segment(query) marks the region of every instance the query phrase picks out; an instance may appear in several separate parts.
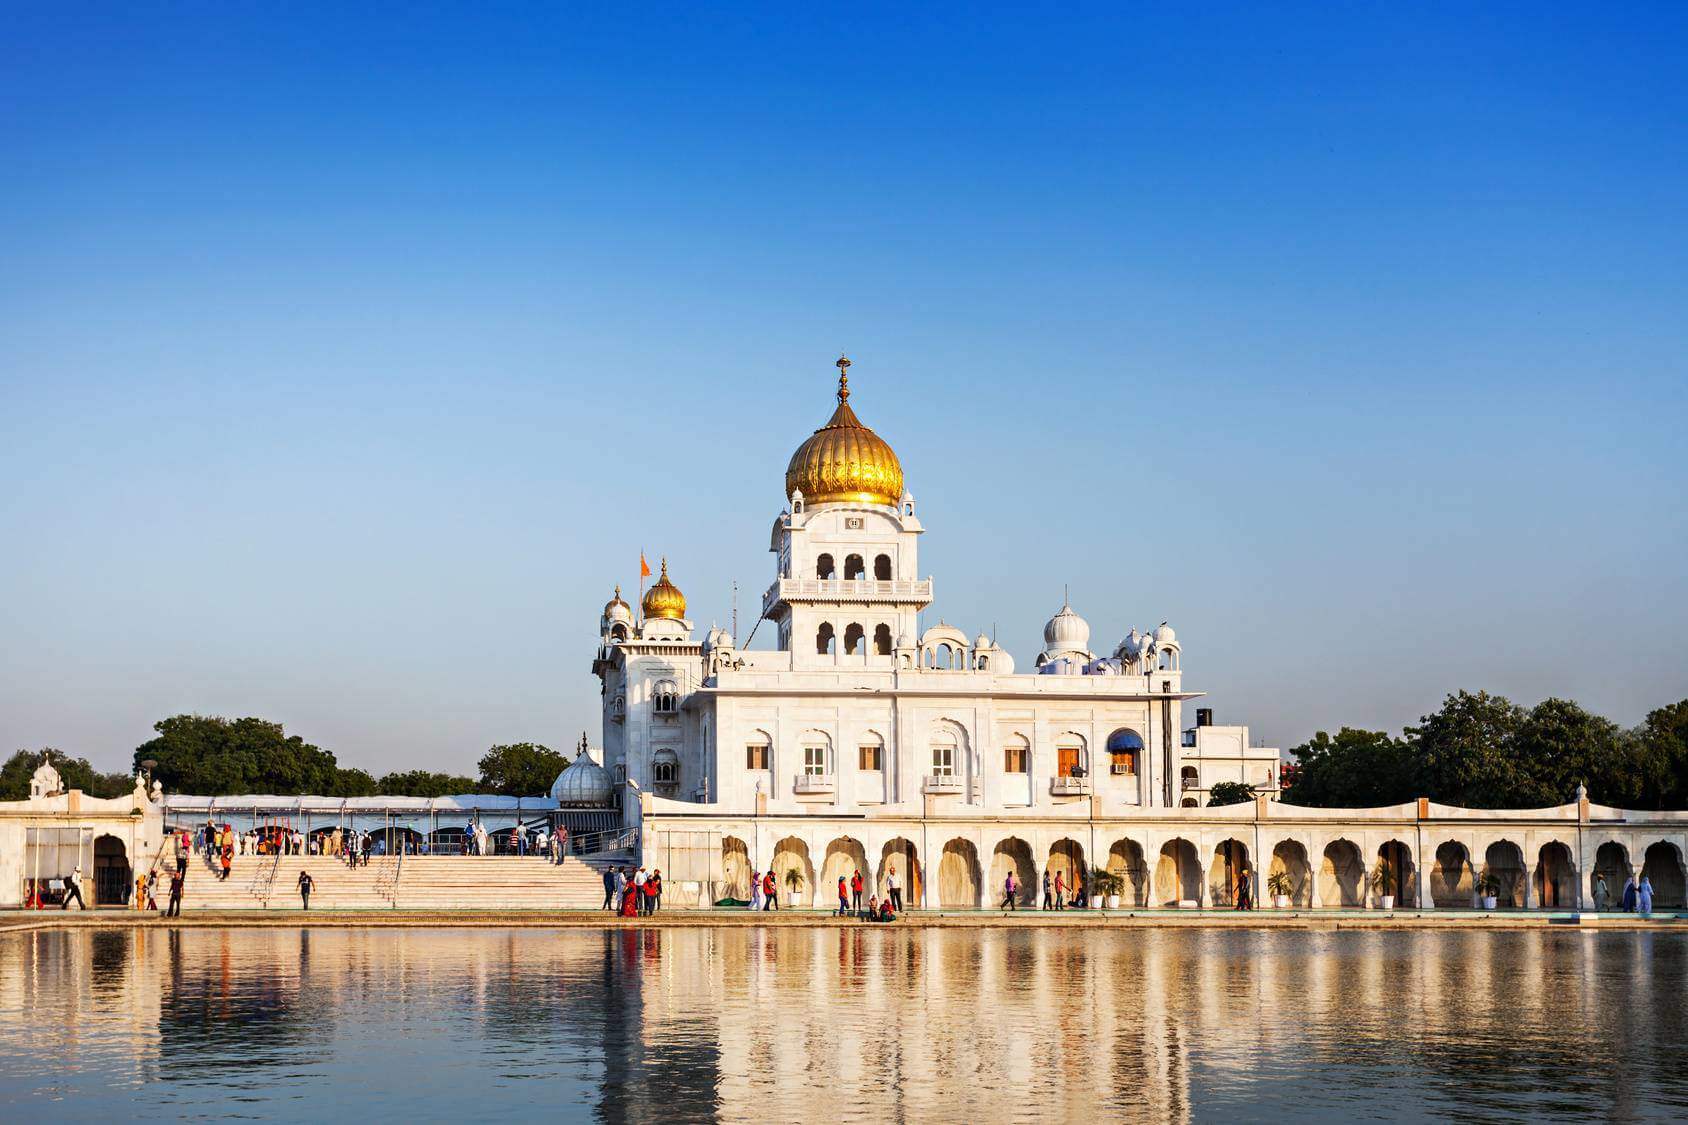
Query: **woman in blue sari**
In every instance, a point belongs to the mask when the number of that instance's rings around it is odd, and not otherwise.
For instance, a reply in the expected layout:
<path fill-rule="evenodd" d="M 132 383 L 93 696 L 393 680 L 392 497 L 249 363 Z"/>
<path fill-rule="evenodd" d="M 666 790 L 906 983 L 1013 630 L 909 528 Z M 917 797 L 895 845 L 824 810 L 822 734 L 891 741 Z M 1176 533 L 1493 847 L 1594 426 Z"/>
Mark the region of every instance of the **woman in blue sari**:
<path fill-rule="evenodd" d="M 1643 873 L 1638 890 L 1638 911 L 1643 914 L 1650 914 L 1652 911 L 1654 892 L 1649 878 Z"/>
<path fill-rule="evenodd" d="M 1624 912 L 1634 912 L 1637 904 L 1638 890 L 1633 874 L 1627 880 L 1624 887 L 1622 897 L 1622 908 Z"/>

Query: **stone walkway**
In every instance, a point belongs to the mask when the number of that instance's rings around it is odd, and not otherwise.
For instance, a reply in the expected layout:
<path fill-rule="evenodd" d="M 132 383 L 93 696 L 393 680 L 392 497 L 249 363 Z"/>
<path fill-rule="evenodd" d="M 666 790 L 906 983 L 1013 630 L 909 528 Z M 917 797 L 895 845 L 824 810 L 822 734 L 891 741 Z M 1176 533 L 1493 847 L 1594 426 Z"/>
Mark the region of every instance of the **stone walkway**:
<path fill-rule="evenodd" d="M 917 911 L 900 916 L 894 924 L 870 923 L 817 910 L 754 912 L 745 909 L 671 910 L 647 918 L 625 919 L 601 911 L 525 910 L 439 910 L 435 911 L 270 909 L 266 910 L 200 910 L 175 919 L 157 913 L 122 910 L 68 911 L 0 911 L 0 933 L 43 929 L 139 927 L 435 927 L 472 926 L 595 929 L 711 927 L 1026 928 L 1236 928 L 1310 930 L 1529 929 L 1564 927 L 1633 930 L 1679 929 L 1688 933 L 1688 913 L 1582 915 L 1533 911 L 1366 911 L 1350 909 L 1242 912 L 1229 910 L 1041 911 Z"/>

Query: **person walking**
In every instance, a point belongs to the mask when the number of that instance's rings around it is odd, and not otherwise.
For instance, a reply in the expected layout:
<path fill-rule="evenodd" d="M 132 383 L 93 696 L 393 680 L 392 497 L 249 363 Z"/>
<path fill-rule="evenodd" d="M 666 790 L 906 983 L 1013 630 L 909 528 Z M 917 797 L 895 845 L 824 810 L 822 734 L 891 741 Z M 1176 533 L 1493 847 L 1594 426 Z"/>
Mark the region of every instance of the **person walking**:
<path fill-rule="evenodd" d="M 220 859 L 221 872 L 220 877 L 221 881 L 227 881 L 231 873 L 232 865 L 233 848 L 232 843 L 225 843 Z"/>
<path fill-rule="evenodd" d="M 895 910 L 900 913 L 903 909 L 901 892 L 901 888 L 894 868 L 887 870 L 886 883 L 887 900 L 891 902 Z"/>
<path fill-rule="evenodd" d="M 1065 889 L 1066 891 L 1064 872 L 1056 872 L 1054 880 L 1054 910 L 1063 911 L 1066 905 L 1065 900 Z"/>
<path fill-rule="evenodd" d="M 863 906 L 862 896 L 863 892 L 863 880 L 860 871 L 856 869 L 850 881 L 852 910 L 857 914 L 861 913 Z"/>
<path fill-rule="evenodd" d="M 616 877 L 617 869 L 615 865 L 609 865 L 603 872 L 602 879 L 605 895 L 602 909 L 613 910 L 616 906 Z"/>
<path fill-rule="evenodd" d="M 1637 911 L 1642 914 L 1651 914 L 1653 909 L 1654 889 L 1648 876 L 1644 873 L 1641 878 L 1637 893 Z"/>
<path fill-rule="evenodd" d="M 647 878 L 647 872 L 642 862 L 634 873 L 633 882 L 637 899 L 637 911 L 639 915 L 645 914 L 644 889 Z"/>
<path fill-rule="evenodd" d="M 314 887 L 314 880 L 308 871 L 302 869 L 299 874 L 297 884 L 301 897 L 303 909 L 308 911 L 310 896 Z"/>
<path fill-rule="evenodd" d="M 188 863 L 190 848 L 188 836 L 185 830 L 176 833 L 174 849 L 177 871 L 185 873 Z"/>
<path fill-rule="evenodd" d="M 623 901 L 629 888 L 630 870 L 624 866 L 618 866 L 616 870 L 616 881 L 615 886 L 616 902 L 619 906 Z"/>
<path fill-rule="evenodd" d="M 555 837 L 558 853 L 557 862 L 560 866 L 566 859 L 569 849 L 570 834 L 566 824 L 559 826 Z"/>
<path fill-rule="evenodd" d="M 68 910 L 71 899 L 75 898 L 80 910 L 86 911 L 87 907 L 83 897 L 81 888 L 82 878 L 82 870 L 79 863 L 65 881 L 65 891 L 61 909 Z"/>
<path fill-rule="evenodd" d="M 1043 874 L 1042 885 L 1042 902 L 1041 909 L 1045 911 L 1053 909 L 1053 886 L 1051 873 L 1047 868 Z"/>
<path fill-rule="evenodd" d="M 643 915 L 648 917 L 656 911 L 660 885 L 657 873 L 653 868 L 647 875 L 642 887 L 643 893 Z"/>
<path fill-rule="evenodd" d="M 1622 911 L 1627 913 L 1635 911 L 1638 894 L 1638 889 L 1635 879 L 1632 874 L 1626 881 L 1622 894 Z"/>
<path fill-rule="evenodd" d="M 171 881 L 166 916 L 180 916 L 185 882 L 185 871 L 180 869 L 171 874 Z"/>
<path fill-rule="evenodd" d="M 760 911 L 764 905 L 764 897 L 762 891 L 762 875 L 760 871 L 752 870 L 750 881 L 751 887 L 750 894 L 749 909 L 753 911 Z"/>
<path fill-rule="evenodd" d="M 156 892 L 158 880 L 158 874 L 156 868 L 148 872 L 146 884 L 146 908 L 150 911 L 157 911 L 156 898 Z"/>
<path fill-rule="evenodd" d="M 1007 875 L 1004 882 L 1004 898 L 1001 904 L 1001 908 L 1007 911 L 1013 911 L 1017 909 L 1017 893 L 1019 888 L 1015 873 L 1011 871 Z"/>
<path fill-rule="evenodd" d="M 1603 873 L 1597 872 L 1594 880 L 1593 897 L 1596 911 L 1601 912 L 1608 910 L 1610 903 L 1609 887 Z"/>
<path fill-rule="evenodd" d="M 762 886 L 764 898 L 763 911 L 778 911 L 777 896 L 777 882 L 771 869 L 764 874 Z"/>
<path fill-rule="evenodd" d="M 840 874 L 837 885 L 838 901 L 838 908 L 835 916 L 842 917 L 848 913 L 850 905 L 847 889 L 846 878 Z"/>
<path fill-rule="evenodd" d="M 1235 909 L 1241 911 L 1250 911 L 1254 909 L 1253 900 L 1252 879 L 1245 873 L 1238 882 L 1236 898 Z"/>

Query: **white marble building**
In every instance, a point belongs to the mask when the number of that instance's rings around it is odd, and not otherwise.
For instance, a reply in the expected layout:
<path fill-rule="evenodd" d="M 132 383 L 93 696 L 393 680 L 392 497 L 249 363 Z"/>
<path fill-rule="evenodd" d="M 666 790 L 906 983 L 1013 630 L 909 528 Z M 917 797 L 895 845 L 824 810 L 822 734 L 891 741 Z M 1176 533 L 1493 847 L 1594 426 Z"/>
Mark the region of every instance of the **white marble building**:
<path fill-rule="evenodd" d="M 1505 904 L 1575 907 L 1592 893 L 1576 872 L 1633 871 L 1652 844 L 1680 886 L 1682 813 L 1665 816 L 1662 837 L 1576 832 L 1591 814 L 1587 800 L 1548 811 L 1487 813 L 1420 804 L 1374 810 L 1299 809 L 1277 803 L 1280 752 L 1251 744 L 1247 727 L 1214 725 L 1205 707 L 1186 728 L 1186 704 L 1202 695 L 1186 686 L 1182 641 L 1170 625 L 1125 629 L 1093 645 L 1091 624 L 1064 603 L 1044 625 L 1044 648 L 1023 668 L 988 636 L 943 621 L 921 628 L 936 582 L 918 568 L 923 525 L 894 451 L 854 415 L 843 359 L 835 413 L 792 454 L 768 547 L 776 562 L 757 630 L 772 630 L 774 648 L 748 649 L 720 628 L 698 640 L 666 561 L 636 610 L 617 594 L 604 608 L 593 670 L 603 681 L 603 778 L 621 795 L 625 824 L 642 829 L 643 858 L 667 874 L 670 902 L 744 896 L 751 871 L 774 870 L 788 902 L 830 905 L 838 876 L 858 871 L 877 890 L 894 871 L 912 905 L 970 907 L 995 904 L 1011 870 L 1032 899 L 1046 871 L 1094 883 L 1098 867 L 1120 877 L 1126 905 L 1227 905 L 1245 881 L 1263 903 L 1276 873 L 1292 906 L 1477 905 L 1481 875 L 1496 874 Z M 1213 785 L 1242 781 L 1260 794 L 1253 803 L 1207 808 Z"/>

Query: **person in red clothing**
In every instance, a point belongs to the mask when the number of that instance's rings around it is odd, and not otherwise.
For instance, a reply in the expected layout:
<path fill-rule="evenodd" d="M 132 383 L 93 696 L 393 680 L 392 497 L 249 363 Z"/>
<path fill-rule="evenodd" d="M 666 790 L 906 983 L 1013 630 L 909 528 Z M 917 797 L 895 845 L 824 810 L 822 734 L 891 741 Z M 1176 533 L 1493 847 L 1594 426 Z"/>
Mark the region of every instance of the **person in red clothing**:
<path fill-rule="evenodd" d="M 1054 903 L 1056 911 L 1065 910 L 1065 884 L 1063 872 L 1057 872 L 1054 881 Z"/>
<path fill-rule="evenodd" d="M 837 888 L 839 905 L 835 916 L 845 916 L 849 911 L 850 906 L 849 897 L 846 886 L 846 878 L 840 874 Z"/>
<path fill-rule="evenodd" d="M 655 873 L 647 874 L 646 880 L 643 885 L 643 914 L 648 917 L 654 908 L 655 899 L 658 892 L 659 885 Z"/>
<path fill-rule="evenodd" d="M 763 876 L 763 888 L 765 901 L 763 911 L 777 910 L 777 882 L 771 869 Z"/>
<path fill-rule="evenodd" d="M 852 897 L 852 908 L 859 915 L 862 910 L 863 879 L 860 870 L 856 870 L 850 881 L 850 885 Z"/>
<path fill-rule="evenodd" d="M 623 893 L 620 911 L 620 917 L 638 917 L 638 891 L 639 885 L 630 880 L 627 884 Z"/>

